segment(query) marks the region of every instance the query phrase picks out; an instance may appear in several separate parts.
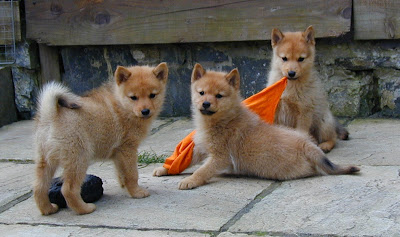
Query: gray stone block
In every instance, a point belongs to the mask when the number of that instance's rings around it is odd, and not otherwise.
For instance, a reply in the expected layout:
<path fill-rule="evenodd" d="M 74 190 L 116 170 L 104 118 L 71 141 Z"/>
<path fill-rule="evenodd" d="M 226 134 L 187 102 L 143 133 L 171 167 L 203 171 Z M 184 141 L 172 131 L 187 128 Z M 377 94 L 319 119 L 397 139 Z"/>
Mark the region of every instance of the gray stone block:
<path fill-rule="evenodd" d="M 87 91 L 99 86 L 105 81 L 109 78 L 108 68 L 104 58 L 104 49 L 100 47 L 65 47 L 61 49 L 62 59 L 65 73 L 62 76 L 62 81 L 75 93 L 80 95 Z"/>
<path fill-rule="evenodd" d="M 36 42 L 24 40 L 24 41 L 17 43 L 16 46 L 15 50 L 16 54 L 15 62 L 15 66 L 30 69 L 34 69 L 39 68 L 39 59 L 38 46 Z"/>
<path fill-rule="evenodd" d="M 14 100 L 14 89 L 11 71 L 9 67 L 3 68 L 0 67 L 0 98 L 1 96 L 0 103 L 0 127 L 7 124 L 17 121 L 17 113 Z"/>
<path fill-rule="evenodd" d="M 35 112 L 35 107 L 37 96 L 39 90 L 38 83 L 38 76 L 36 71 L 18 67 L 12 67 L 12 72 L 14 85 L 15 95 L 15 102 L 20 118 L 24 119 L 28 119 L 32 118 Z"/>
<path fill-rule="evenodd" d="M 61 54 L 65 72 L 62 76 L 62 80 L 66 85 L 70 87 L 73 92 L 80 95 L 87 91 L 100 86 L 104 82 L 113 77 L 113 73 L 118 65 L 128 66 L 137 64 L 137 61 L 132 57 L 128 46 L 120 46 L 98 47 L 91 46 L 93 47 L 65 47 L 61 49 Z"/>
<path fill-rule="evenodd" d="M 381 114 L 385 116 L 400 117 L 400 71 L 391 69 L 379 69 L 374 72 L 374 76 L 378 77 L 379 88 L 380 104 Z"/>
<path fill-rule="evenodd" d="M 365 100 L 366 97 L 371 94 L 367 92 L 373 91 L 373 88 L 369 88 L 373 83 L 372 75 L 364 72 L 358 73 L 340 67 L 332 66 L 327 67 L 317 67 L 322 82 L 325 89 L 332 113 L 337 116 L 350 117 L 355 117 L 361 115 L 365 116 L 370 115 L 369 111 L 370 111 L 369 107 L 374 106 L 368 104 Z"/>
<path fill-rule="evenodd" d="M 190 51 L 191 48 L 186 45 L 162 45 L 159 49 L 160 51 L 159 62 L 167 62 L 169 70 L 168 80 L 168 84 L 165 102 L 160 116 L 188 116 L 191 114 L 190 105 L 191 100 L 190 97 L 191 68 L 193 63 L 192 58 Z"/>
<path fill-rule="evenodd" d="M 76 94 L 81 94 L 88 90 L 99 86 L 105 81 L 112 76 L 117 65 L 156 65 L 161 62 L 167 62 L 170 70 L 167 92 L 165 103 L 161 116 L 190 116 L 190 80 L 191 72 L 195 63 L 200 63 L 207 69 L 229 71 L 237 67 L 241 75 L 241 82 L 242 96 L 246 98 L 256 93 L 264 88 L 268 80 L 268 74 L 272 51 L 269 41 L 251 41 L 249 42 L 234 42 L 179 44 L 145 45 L 73 47 L 62 47 L 61 52 L 64 69 L 63 80 Z M 364 42 L 329 39 L 318 39 L 317 44 L 317 50 L 316 65 L 319 72 L 329 99 L 333 113 L 337 116 L 349 117 L 366 116 L 382 111 L 380 115 L 395 117 L 399 117 L 396 83 L 396 72 L 400 67 L 400 42 L 396 41 L 380 42 L 368 41 Z M 382 79 L 375 71 L 384 70 L 389 74 Z"/>

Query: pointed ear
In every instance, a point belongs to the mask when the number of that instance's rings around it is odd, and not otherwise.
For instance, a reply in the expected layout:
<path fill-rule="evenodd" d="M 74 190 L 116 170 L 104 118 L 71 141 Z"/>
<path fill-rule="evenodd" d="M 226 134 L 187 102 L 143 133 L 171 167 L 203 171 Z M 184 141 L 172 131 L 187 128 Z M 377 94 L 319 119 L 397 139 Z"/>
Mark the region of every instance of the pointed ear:
<path fill-rule="evenodd" d="M 237 91 L 240 87 L 240 76 L 237 68 L 235 68 L 229 73 L 225 76 L 225 77 L 229 84 L 235 88 Z"/>
<path fill-rule="evenodd" d="M 168 68 L 166 63 L 164 62 L 162 63 L 161 63 L 156 67 L 152 71 L 155 76 L 160 80 L 162 81 L 166 81 L 168 77 Z"/>
<path fill-rule="evenodd" d="M 192 82 L 193 82 L 201 78 L 206 72 L 204 68 L 198 63 L 195 64 L 192 74 L 191 81 Z"/>
<path fill-rule="evenodd" d="M 116 70 L 114 75 L 117 85 L 121 85 L 120 84 L 127 81 L 131 75 L 131 72 L 126 68 L 122 66 L 118 66 Z"/>
<path fill-rule="evenodd" d="M 314 27 L 310 25 L 304 32 L 303 35 L 306 41 L 307 42 L 313 45 L 315 45 L 315 33 L 313 28 Z"/>
<path fill-rule="evenodd" d="M 271 36 L 271 44 L 273 47 L 277 45 L 284 37 L 283 33 L 278 29 L 274 28 L 272 31 Z"/>

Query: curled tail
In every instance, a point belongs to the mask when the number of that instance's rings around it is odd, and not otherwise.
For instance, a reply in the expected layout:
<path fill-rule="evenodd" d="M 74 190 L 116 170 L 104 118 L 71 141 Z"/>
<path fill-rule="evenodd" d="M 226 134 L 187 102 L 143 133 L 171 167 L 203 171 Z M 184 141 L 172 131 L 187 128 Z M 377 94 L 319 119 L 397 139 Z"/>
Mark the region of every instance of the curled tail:
<path fill-rule="evenodd" d="M 38 116 L 41 120 L 45 120 L 49 119 L 52 120 L 57 114 L 59 106 L 71 109 L 80 109 L 80 97 L 74 94 L 66 87 L 56 82 L 52 82 L 45 85 L 41 91 L 38 101 Z"/>
<path fill-rule="evenodd" d="M 327 174 L 331 175 L 350 174 L 356 173 L 360 171 L 361 170 L 357 167 L 353 166 L 343 166 L 337 165 L 331 162 L 328 158 L 324 157 L 320 160 L 319 164 L 317 164 L 321 170 Z"/>

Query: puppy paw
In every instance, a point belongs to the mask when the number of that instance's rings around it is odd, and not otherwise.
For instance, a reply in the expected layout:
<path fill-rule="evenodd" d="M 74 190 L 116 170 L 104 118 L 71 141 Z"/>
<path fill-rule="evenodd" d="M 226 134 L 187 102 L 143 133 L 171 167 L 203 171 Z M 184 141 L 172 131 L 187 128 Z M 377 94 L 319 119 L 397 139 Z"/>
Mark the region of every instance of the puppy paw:
<path fill-rule="evenodd" d="M 59 209 L 58 205 L 51 203 L 51 207 L 50 205 L 48 209 L 47 207 L 46 210 L 41 210 L 42 215 L 50 215 L 56 213 Z"/>
<path fill-rule="evenodd" d="M 201 182 L 199 182 L 195 179 L 191 177 L 186 177 L 188 178 L 183 179 L 179 184 L 178 188 L 181 190 L 186 190 L 195 188 L 201 186 Z"/>
<path fill-rule="evenodd" d="M 164 176 L 168 175 L 168 169 L 167 169 L 163 167 L 158 167 L 160 168 L 155 168 L 153 171 L 153 176 L 159 176 L 157 177 Z"/>
<path fill-rule="evenodd" d="M 330 152 L 333 148 L 334 146 L 332 143 L 328 142 L 323 142 L 325 143 L 322 143 L 318 145 L 323 152 L 326 153 Z"/>
<path fill-rule="evenodd" d="M 139 187 L 137 187 L 137 188 L 132 191 L 134 192 L 130 192 L 131 196 L 131 197 L 136 198 L 144 198 L 150 196 L 150 195 L 149 191 L 143 188 Z"/>
<path fill-rule="evenodd" d="M 81 208 L 77 210 L 74 210 L 78 213 L 76 214 L 82 215 L 91 213 L 95 211 L 96 209 L 96 205 L 92 203 L 87 203 Z"/>

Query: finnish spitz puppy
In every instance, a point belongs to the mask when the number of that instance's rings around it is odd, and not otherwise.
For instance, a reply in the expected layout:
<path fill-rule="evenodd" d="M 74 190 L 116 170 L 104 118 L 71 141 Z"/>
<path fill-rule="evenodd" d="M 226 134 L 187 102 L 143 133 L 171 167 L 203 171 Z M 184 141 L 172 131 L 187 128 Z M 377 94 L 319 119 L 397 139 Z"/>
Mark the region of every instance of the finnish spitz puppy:
<path fill-rule="evenodd" d="M 319 147 L 325 152 L 329 152 L 335 145 L 338 134 L 340 139 L 348 139 L 348 131 L 340 125 L 331 113 L 324 89 L 321 84 L 318 74 L 314 68 L 315 46 L 314 30 L 311 25 L 303 32 L 289 32 L 283 33 L 278 29 L 273 29 L 271 35 L 271 41 L 273 52 L 268 82 L 268 86 L 273 84 L 283 77 L 287 77 L 289 79 L 285 90 L 282 95 L 281 100 L 276 111 L 274 123 L 288 126 L 307 133 L 313 136 Z"/>
<path fill-rule="evenodd" d="M 203 165 L 196 170 L 192 175 L 182 180 L 179 184 L 179 189 L 191 189 L 205 184 L 209 179 L 218 174 L 227 173 L 265 178 L 276 180 L 286 180 L 318 175 L 333 174 L 349 174 L 358 172 L 359 168 L 352 166 L 343 167 L 334 164 L 326 158 L 323 151 L 312 141 L 308 134 L 299 132 L 290 128 L 268 124 L 261 120 L 258 115 L 252 112 L 241 103 L 242 99 L 239 92 L 240 76 L 238 70 L 234 69 L 229 73 L 206 71 L 200 64 L 196 64 L 192 73 L 191 82 L 191 88 L 193 116 L 196 129 L 194 140 L 198 149 L 203 146 L 209 156 Z"/>
<path fill-rule="evenodd" d="M 161 63 L 156 67 L 140 66 L 126 67 L 118 66 L 114 75 L 114 79 L 81 97 L 74 94 L 67 88 L 60 84 L 54 83 L 47 84 L 43 89 L 39 97 L 37 114 L 35 118 L 36 165 L 36 179 L 34 187 L 34 197 L 41 214 L 47 215 L 57 212 L 58 206 L 49 202 L 48 192 L 50 184 L 57 167 L 61 166 L 63 170 L 63 180 L 62 193 L 69 207 L 79 214 L 85 214 L 93 212 L 96 208 L 94 204 L 84 202 L 80 196 L 81 186 L 86 174 L 88 167 L 92 161 L 108 159 L 112 160 L 115 164 L 121 186 L 126 187 L 130 195 L 135 198 L 141 198 L 149 196 L 149 192 L 145 189 L 138 186 L 137 151 L 139 145 L 146 136 L 151 123 L 158 115 L 162 107 L 168 75 L 168 69 L 166 63 Z"/>

